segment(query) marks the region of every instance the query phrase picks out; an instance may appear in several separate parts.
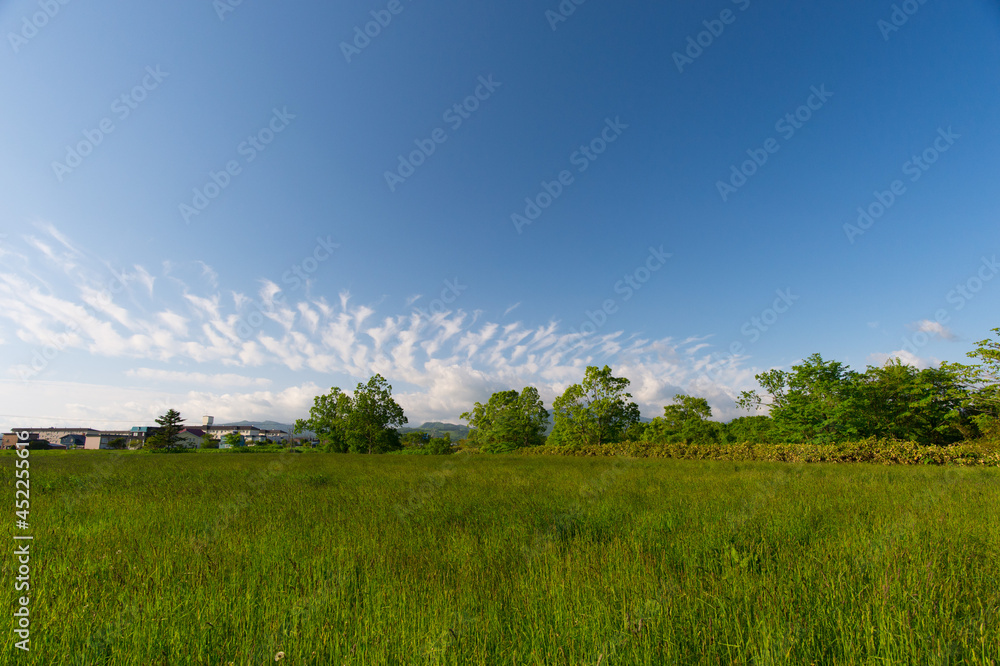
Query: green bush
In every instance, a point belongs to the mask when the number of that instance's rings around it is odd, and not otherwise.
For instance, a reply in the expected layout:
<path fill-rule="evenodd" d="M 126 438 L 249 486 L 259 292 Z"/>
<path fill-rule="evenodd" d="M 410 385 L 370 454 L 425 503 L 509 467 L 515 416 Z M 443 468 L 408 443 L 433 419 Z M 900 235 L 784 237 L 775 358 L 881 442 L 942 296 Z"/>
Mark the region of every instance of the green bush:
<path fill-rule="evenodd" d="M 727 445 L 721 444 L 713 445 L 678 443 L 623 442 L 601 446 L 569 447 L 544 446 L 521 449 L 520 453 L 528 455 L 615 456 L 631 457 L 736 461 L 867 463 L 894 465 L 961 465 L 1000 466 L 1000 446 L 993 443 L 972 442 L 948 446 L 930 446 L 909 442 L 870 438 L 865 440 L 825 444 L 756 444 L 748 442 Z"/>

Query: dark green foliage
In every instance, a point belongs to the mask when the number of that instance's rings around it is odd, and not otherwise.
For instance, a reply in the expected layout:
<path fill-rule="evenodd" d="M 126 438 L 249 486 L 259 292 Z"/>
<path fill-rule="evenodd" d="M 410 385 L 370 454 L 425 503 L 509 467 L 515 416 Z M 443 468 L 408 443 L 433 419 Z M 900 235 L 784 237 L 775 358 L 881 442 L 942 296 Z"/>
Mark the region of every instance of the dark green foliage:
<path fill-rule="evenodd" d="M 952 370 L 958 375 L 970 394 L 963 407 L 981 435 L 994 440 L 1000 440 L 1000 340 L 984 339 L 976 343 L 976 349 L 967 353 L 968 357 L 975 359 L 980 362 L 973 365 L 945 364 L 947 368 Z M 1000 338 L 1000 328 L 993 328 L 992 332 Z"/>
<path fill-rule="evenodd" d="M 319 448 L 325 452 L 344 453 L 348 451 L 348 447 L 346 431 L 346 420 L 353 408 L 351 397 L 338 387 L 333 387 L 329 394 L 317 396 L 314 400 L 314 405 L 310 410 L 310 419 L 296 419 L 293 430 L 297 434 L 306 431 L 315 432 L 320 442 Z"/>
<path fill-rule="evenodd" d="M 945 445 L 973 437 L 979 433 L 968 406 L 972 394 L 963 384 L 962 371 L 952 365 L 920 370 L 893 360 L 882 366 L 869 366 L 864 373 L 852 371 L 838 361 L 824 361 L 819 354 L 813 354 L 801 364 L 792 366 L 791 371 L 772 370 L 756 376 L 767 397 L 766 401 L 755 392 L 745 391 L 737 403 L 748 409 L 760 408 L 766 403 L 770 409 L 769 440 L 791 443 L 801 442 L 826 443 L 871 438 L 909 440 L 931 445 Z M 739 441 L 739 437 L 727 437 L 727 441 Z"/>
<path fill-rule="evenodd" d="M 494 393 L 485 405 L 477 402 L 471 411 L 462 414 L 461 418 L 468 421 L 471 428 L 468 439 L 471 444 L 488 453 L 502 453 L 522 447 L 541 445 L 545 439 L 543 434 L 549 419 L 549 415 L 534 387 L 526 387 L 519 393 L 513 389 Z"/>
<path fill-rule="evenodd" d="M 706 399 L 677 394 L 674 399 L 674 404 L 664 406 L 664 416 L 655 419 L 647 425 L 640 440 L 652 443 L 664 443 L 683 442 L 709 444 L 716 443 L 721 439 L 724 428 L 722 424 L 710 420 L 712 412 Z"/>
<path fill-rule="evenodd" d="M 751 442 L 732 444 L 700 444 L 684 442 L 662 443 L 625 441 L 607 445 L 569 448 L 554 446 L 545 446 L 522 450 L 521 453 L 535 455 L 563 455 L 578 456 L 680 459 L 749 462 L 830 463 L 868 463 L 884 465 L 950 465 L 1000 467 L 1000 448 L 996 444 L 980 443 L 966 443 L 947 446 L 934 446 L 917 443 L 872 439 L 823 444 L 803 443 L 756 444 Z"/>
<path fill-rule="evenodd" d="M 943 445 L 962 440 L 975 429 L 961 409 L 969 394 L 962 386 L 955 372 L 947 368 L 932 368 L 921 370 L 894 360 L 881 367 L 870 366 L 864 374 L 854 374 L 850 394 L 845 404 L 848 436 L 886 438 L 903 440 L 910 439 L 928 444 Z"/>
<path fill-rule="evenodd" d="M 792 366 L 791 372 L 775 369 L 755 376 L 763 389 L 770 397 L 770 410 L 776 437 L 781 441 L 801 441 L 828 442 L 846 438 L 849 432 L 846 416 L 846 401 L 850 395 L 851 375 L 846 366 L 836 361 L 824 361 L 820 354 L 813 354 L 800 365 Z M 754 392 L 743 392 L 738 403 L 746 409 L 759 408 L 764 401 Z"/>
<path fill-rule="evenodd" d="M 339 387 L 333 387 L 329 394 L 316 397 L 308 419 L 300 419 L 295 422 L 295 432 L 312 431 L 319 437 L 322 451 L 340 453 L 384 453 L 402 448 L 399 434 L 396 429 L 408 422 L 402 409 L 391 396 L 391 387 L 381 375 L 377 374 L 365 384 L 359 382 L 353 396 L 343 393 Z"/>
<path fill-rule="evenodd" d="M 243 437 L 239 434 L 235 432 L 224 434 L 223 441 L 226 444 L 228 448 L 234 449 L 239 448 L 246 448 L 246 444 Z"/>
<path fill-rule="evenodd" d="M 391 397 L 391 387 L 381 375 L 377 374 L 365 384 L 358 384 L 353 397 L 352 408 L 346 418 L 346 430 L 347 440 L 350 451 L 360 453 L 383 453 L 401 448 L 400 438 L 396 428 L 405 424 L 407 420 L 402 409 Z"/>
<path fill-rule="evenodd" d="M 431 437 L 429 433 L 422 431 L 412 430 L 406 432 L 401 435 L 401 443 L 404 448 L 413 448 L 415 449 L 422 448 L 430 441 Z"/>
<path fill-rule="evenodd" d="M 572 385 L 553 402 L 554 427 L 546 442 L 558 446 L 583 446 L 607 444 L 623 440 L 627 431 L 641 421 L 638 406 L 629 400 L 632 396 L 627 391 L 629 379 L 612 377 L 610 366 L 605 365 L 602 369 L 592 366 L 587 367 L 583 381 L 579 384 Z"/>
<path fill-rule="evenodd" d="M 157 431 L 147 439 L 144 448 L 154 452 L 169 452 L 181 448 L 179 434 L 184 420 L 176 410 L 170 408 L 167 413 L 155 420 L 159 427 Z"/>
<path fill-rule="evenodd" d="M 726 443 L 740 443 L 744 442 L 757 443 L 770 443 L 774 442 L 773 433 L 773 422 L 770 417 L 762 415 L 737 417 L 725 425 L 723 439 Z"/>
<path fill-rule="evenodd" d="M 443 437 L 431 437 L 428 433 L 419 431 L 409 431 L 402 435 L 401 440 L 403 449 L 399 452 L 409 454 L 446 455 L 454 452 L 450 433 L 445 433 Z"/>
<path fill-rule="evenodd" d="M 443 437 L 430 439 L 427 443 L 424 448 L 427 453 L 431 455 L 447 455 L 453 453 L 452 443 L 449 434 L 447 434 Z"/>

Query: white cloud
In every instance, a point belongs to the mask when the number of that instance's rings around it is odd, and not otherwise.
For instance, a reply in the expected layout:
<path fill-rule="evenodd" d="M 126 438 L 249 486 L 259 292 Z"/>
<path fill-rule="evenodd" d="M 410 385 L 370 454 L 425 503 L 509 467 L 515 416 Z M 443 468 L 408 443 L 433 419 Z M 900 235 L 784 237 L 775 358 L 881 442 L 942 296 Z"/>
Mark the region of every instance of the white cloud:
<path fill-rule="evenodd" d="M 23 238 L 29 245 L 43 254 L 49 259 L 55 262 L 59 260 L 59 258 L 55 253 L 52 247 L 32 235 L 24 235 Z"/>
<path fill-rule="evenodd" d="M 258 378 L 232 374 L 207 374 L 203 373 L 161 370 L 146 368 L 137 368 L 126 371 L 126 376 L 133 378 L 149 380 L 159 382 L 178 383 L 197 386 L 208 386 L 216 388 L 227 388 L 266 387 L 272 385 L 272 380 L 267 378 Z"/>
<path fill-rule="evenodd" d="M 897 359 L 906 365 L 910 365 L 918 369 L 925 369 L 938 366 L 942 362 L 938 359 L 933 357 L 922 358 L 917 356 L 911 352 L 906 350 L 899 350 L 886 353 L 874 353 L 868 356 L 867 362 L 871 365 L 882 366 L 891 359 Z"/>
<path fill-rule="evenodd" d="M 171 332 L 181 337 L 185 337 L 189 334 L 187 325 L 188 319 L 170 310 L 162 311 L 155 315 Z"/>
<path fill-rule="evenodd" d="M 210 287 L 214 288 L 218 288 L 218 274 L 213 268 L 203 261 L 197 260 L 196 262 L 202 269 L 202 276 L 205 277 Z"/>
<path fill-rule="evenodd" d="M 913 323 L 909 325 L 911 329 L 929 334 L 947 340 L 956 340 L 957 336 L 945 326 L 938 322 L 925 319 Z"/>
<path fill-rule="evenodd" d="M 178 410 L 190 425 L 200 424 L 202 415 L 213 415 L 218 423 L 245 419 L 272 420 L 288 423 L 307 415 L 315 396 L 324 391 L 318 385 L 308 382 L 277 391 L 267 390 L 240 392 L 186 391 L 85 383 L 33 380 L 31 393 L 25 393 L 21 382 L 0 380 L 0 398 L 7 413 L 2 416 L 10 427 L 39 427 L 54 426 L 89 427 L 110 429 L 153 424 L 154 420 L 171 408 Z"/>
<path fill-rule="evenodd" d="M 487 400 L 491 391 L 535 385 L 548 403 L 570 384 L 581 381 L 586 365 L 611 365 L 617 375 L 632 378 L 632 392 L 645 415 L 657 415 L 676 392 L 689 392 L 708 397 L 720 418 L 736 414 L 732 397 L 739 389 L 752 387 L 755 368 L 748 368 L 744 356 L 713 363 L 707 336 L 688 338 L 678 344 L 670 339 L 648 339 L 617 330 L 588 335 L 570 332 L 554 321 L 533 325 L 520 321 L 500 323 L 483 318 L 481 311 L 453 310 L 434 314 L 379 312 L 377 304 L 355 304 L 347 290 L 339 292 L 336 302 L 283 293 L 273 281 L 261 280 L 257 303 L 237 291 L 225 299 L 215 286 L 214 272 L 203 264 L 199 289 L 169 275 L 179 267 L 165 263 L 168 280 L 153 291 L 153 278 L 139 266 L 125 281 L 145 286 L 138 293 L 110 294 L 102 290 L 100 260 L 81 261 L 81 279 L 50 287 L 23 272 L 0 274 L 0 319 L 8 319 L 17 338 L 30 345 L 42 345 L 59 335 L 60 351 L 76 349 L 92 354 L 99 369 L 106 358 L 126 358 L 159 362 L 184 362 L 183 370 L 138 368 L 129 375 L 134 381 L 147 383 L 150 393 L 161 383 L 193 385 L 212 389 L 269 387 L 265 373 L 311 372 L 362 380 L 377 372 L 400 386 L 399 399 L 415 419 L 454 419 L 476 401 Z M 267 415 L 253 411 L 274 404 L 262 391 L 231 406 L 248 410 L 235 418 L 263 418 Z M 54 357 L 31 381 L 59 379 L 60 359 Z M 29 367 L 38 348 L 28 347 L 16 368 Z M 74 405 L 84 397 L 97 406 L 101 393 L 73 395 Z M 252 378 L 233 371 L 240 368 L 255 368 Z M 311 395 L 297 416 L 304 416 L 311 402 Z M 201 364 L 195 372 L 188 369 L 189 362 Z"/>
<path fill-rule="evenodd" d="M 134 267 L 136 271 L 135 279 L 142 283 L 148 289 L 148 295 L 152 298 L 155 278 L 146 271 L 146 269 L 139 265 L 135 265 Z"/>

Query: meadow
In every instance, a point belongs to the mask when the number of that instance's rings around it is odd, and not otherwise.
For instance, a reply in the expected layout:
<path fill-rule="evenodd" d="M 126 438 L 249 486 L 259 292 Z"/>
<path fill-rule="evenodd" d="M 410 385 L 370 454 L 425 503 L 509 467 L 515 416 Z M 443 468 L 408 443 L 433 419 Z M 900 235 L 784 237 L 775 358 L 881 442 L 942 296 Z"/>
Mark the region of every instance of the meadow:
<path fill-rule="evenodd" d="M 991 664 L 1000 662 L 1000 474 L 998 468 L 474 455 L 396 456 L 302 453 L 237 455 L 217 451 L 178 455 L 86 451 L 31 453 L 32 629 L 30 654 L 15 651 L 10 612 L 3 612 L 0 663 L 52 664 L 754 664 Z M 4 492 L 14 498 L 14 455 L 0 455 Z M 14 560 L 9 554 L 2 561 L 4 581 L 13 581 Z M 14 607 L 13 584 L 4 584 L 5 609 Z"/>

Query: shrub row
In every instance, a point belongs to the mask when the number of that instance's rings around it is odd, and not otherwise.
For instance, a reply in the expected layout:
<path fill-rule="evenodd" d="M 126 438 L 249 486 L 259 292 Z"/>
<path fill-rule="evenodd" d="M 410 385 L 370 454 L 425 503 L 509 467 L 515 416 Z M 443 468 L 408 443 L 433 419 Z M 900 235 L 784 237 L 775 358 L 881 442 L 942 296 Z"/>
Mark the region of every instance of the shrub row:
<path fill-rule="evenodd" d="M 1000 466 L 1000 448 L 994 443 L 965 443 L 948 446 L 929 446 L 907 441 L 878 440 L 873 439 L 830 444 L 757 444 L 753 443 L 727 444 L 651 443 L 631 441 L 598 446 L 564 447 L 546 445 L 521 449 L 522 455 L 608 456 L 733 461 L 766 461 L 804 463 L 819 462 L 846 463 L 868 463 L 892 465 L 941 465 Z"/>

